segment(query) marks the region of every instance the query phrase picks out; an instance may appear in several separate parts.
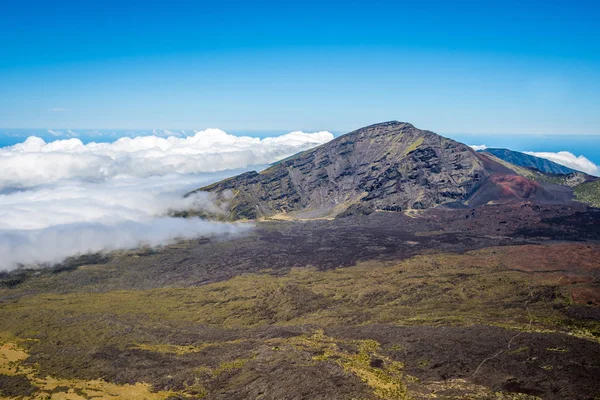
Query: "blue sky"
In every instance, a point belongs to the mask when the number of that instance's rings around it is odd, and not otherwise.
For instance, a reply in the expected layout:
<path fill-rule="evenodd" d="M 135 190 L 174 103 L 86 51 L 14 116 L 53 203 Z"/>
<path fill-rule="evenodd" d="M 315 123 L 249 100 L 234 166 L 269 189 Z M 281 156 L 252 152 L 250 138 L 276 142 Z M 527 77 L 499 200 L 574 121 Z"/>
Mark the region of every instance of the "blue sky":
<path fill-rule="evenodd" d="M 378 121 L 397 119 L 443 133 L 600 135 L 600 1 L 448 1 L 410 2 L 364 1 L 295 2 L 269 1 L 241 2 L 161 1 L 0 1 L 0 128 L 183 129 L 214 127 L 229 130 L 327 130 L 343 132 Z"/>

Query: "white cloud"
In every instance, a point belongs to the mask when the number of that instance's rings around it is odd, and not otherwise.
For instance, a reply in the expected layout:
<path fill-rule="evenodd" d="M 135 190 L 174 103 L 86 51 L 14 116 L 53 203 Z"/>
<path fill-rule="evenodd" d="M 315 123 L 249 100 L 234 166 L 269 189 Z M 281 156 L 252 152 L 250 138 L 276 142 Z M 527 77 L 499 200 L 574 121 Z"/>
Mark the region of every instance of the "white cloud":
<path fill-rule="evenodd" d="M 188 219 L 160 217 L 141 222 L 124 221 L 113 225 L 102 223 L 82 223 L 63 225 L 56 225 L 37 230 L 22 230 L 0 231 L 0 270 L 10 270 L 22 265 L 49 265 L 57 263 L 72 255 L 135 248 L 141 245 L 154 246 L 163 245 L 178 239 L 189 239 L 200 236 L 209 235 L 238 234 L 252 228 L 246 224 L 231 224 L 212 222 L 196 218 Z"/>
<path fill-rule="evenodd" d="M 566 151 L 554 152 L 537 152 L 527 151 L 523 153 L 549 160 L 576 170 L 585 172 L 591 175 L 600 176 L 600 167 L 582 155 L 576 156 L 572 153 Z"/>
<path fill-rule="evenodd" d="M 55 263 L 73 255 L 132 248 L 142 244 L 157 246 L 178 239 L 207 235 L 240 233 L 250 228 L 248 224 L 230 224 L 168 217 L 168 212 L 192 208 L 220 212 L 207 192 L 183 199 L 183 193 L 250 169 L 255 169 L 328 141 L 334 137 L 328 132 L 310 134 L 298 132 L 267 139 L 231 136 L 215 128 L 182 138 L 171 136 L 164 138 L 153 136 L 120 139 L 112 143 L 91 143 L 86 145 L 74 138 L 47 143 L 39 137 L 29 137 L 24 143 L 0 149 L 0 270 L 11 270 L 21 265 Z"/>
<path fill-rule="evenodd" d="M 49 130 L 46 131 L 53 136 L 59 137 L 64 135 L 65 134 L 61 131 L 49 129 Z"/>
<path fill-rule="evenodd" d="M 470 147 L 476 151 L 479 151 L 487 149 L 487 147 L 484 143 L 483 145 L 469 145 L 469 147 Z"/>
<path fill-rule="evenodd" d="M 0 149 L 0 186 L 27 187 L 55 182 L 64 179 L 79 178 L 89 180 L 103 181 L 120 175 L 142 177 L 172 173 L 182 174 L 204 172 L 213 172 L 271 163 L 326 142 L 334 138 L 330 132 L 309 133 L 293 132 L 277 137 L 263 139 L 233 136 L 217 129 L 209 129 L 183 138 L 172 136 L 164 138 L 153 135 L 132 138 L 124 137 L 112 143 L 90 143 L 85 145 L 78 139 L 74 138 L 46 143 L 42 138 L 30 137 L 24 142 L 13 146 Z M 48 131 L 56 136 L 64 132 Z"/>
<path fill-rule="evenodd" d="M 152 178 L 120 177 L 100 183 L 95 183 L 82 180 L 65 180 L 56 184 L 44 185 L 24 190 L 13 190 L 0 196 L 0 230 L 28 230 L 41 229 L 58 225 L 81 223 L 103 223 L 113 225 L 123 221 L 143 222 L 158 215 L 165 215 L 169 210 L 177 211 L 192 208 L 199 208 L 214 212 L 218 211 L 213 204 L 208 193 L 201 193 L 194 197 L 182 198 L 185 193 L 230 175 L 225 173 L 216 174 L 188 175 L 173 174 Z"/>
<path fill-rule="evenodd" d="M 130 249 L 142 244 L 155 246 L 168 243 L 178 239 L 208 235 L 241 233 L 251 228 L 251 225 L 230 224 L 191 219 L 172 218 L 167 216 L 169 212 L 193 209 L 204 210 L 216 213 L 221 211 L 212 201 L 211 193 L 202 193 L 183 198 L 188 191 L 218 180 L 231 173 L 187 175 L 173 174 L 151 178 L 119 177 L 98 183 L 81 180 L 66 180 L 25 190 L 9 190 L 0 196 L 0 271 L 17 268 L 19 264 L 31 265 L 60 262 L 68 256 L 120 249 Z"/>

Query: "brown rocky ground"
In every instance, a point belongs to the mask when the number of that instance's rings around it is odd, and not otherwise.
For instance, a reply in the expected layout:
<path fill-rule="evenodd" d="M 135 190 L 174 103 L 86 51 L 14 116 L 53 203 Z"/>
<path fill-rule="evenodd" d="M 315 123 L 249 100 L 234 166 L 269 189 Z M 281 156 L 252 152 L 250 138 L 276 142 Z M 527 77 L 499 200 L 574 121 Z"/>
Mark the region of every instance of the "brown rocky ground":
<path fill-rule="evenodd" d="M 260 221 L 250 235 L 230 240 L 201 239 L 152 250 L 84 257 L 44 271 L 21 271 L 1 276 L 0 303 L 0 391 L 7 398 L 87 398 L 110 395 L 114 398 L 314 399 L 386 398 L 593 399 L 600 395 L 600 307 L 600 211 L 575 204 L 567 206 L 521 203 L 456 210 L 438 208 L 406 214 L 386 212 L 328 220 L 296 222 Z"/>

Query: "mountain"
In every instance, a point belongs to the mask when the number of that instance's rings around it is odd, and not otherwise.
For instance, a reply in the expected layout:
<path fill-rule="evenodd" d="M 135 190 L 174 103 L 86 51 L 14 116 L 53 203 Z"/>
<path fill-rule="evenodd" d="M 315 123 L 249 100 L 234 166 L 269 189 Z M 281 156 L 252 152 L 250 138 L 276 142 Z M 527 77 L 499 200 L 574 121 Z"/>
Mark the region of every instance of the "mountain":
<path fill-rule="evenodd" d="M 0 271 L 0 399 L 64 398 L 248 400 L 311 399 L 419 400 L 436 399 L 554 400 L 598 398 L 600 387 L 600 209 L 569 201 L 573 193 L 598 203 L 600 180 L 581 183 L 584 174 L 554 175 L 522 167 L 405 123 L 390 122 L 359 129 L 323 145 L 281 161 L 260 173 L 251 172 L 202 188 L 213 192 L 230 219 L 255 218 L 250 230 L 226 230 L 227 234 L 180 240 L 162 246 L 80 255 L 46 268 L 24 266 L 8 273 Z M 389 212 L 427 207 L 423 212 Z"/>
<path fill-rule="evenodd" d="M 531 180 L 544 184 L 551 184 L 567 186 L 573 188 L 588 182 L 593 182 L 600 179 L 582 172 L 576 171 L 566 174 L 545 173 L 535 168 L 530 168 L 517 165 L 509 162 L 491 153 L 479 151 L 479 154 L 483 155 L 487 158 L 501 164 L 519 175 Z"/>
<path fill-rule="evenodd" d="M 480 150 L 480 152 L 489 153 L 501 159 L 517 166 L 519 166 L 534 169 L 546 174 L 556 174 L 567 175 L 578 171 L 556 163 L 549 160 L 537 157 L 520 152 L 501 148 L 488 148 L 484 150 Z"/>
<path fill-rule="evenodd" d="M 475 206 L 492 202 L 531 200 L 545 202 L 563 201 L 572 198 L 572 192 L 556 185 L 537 182 L 519 174 L 508 164 L 491 155 L 476 152 L 466 145 L 425 130 L 421 130 L 406 122 L 391 121 L 365 127 L 341 136 L 328 143 L 286 159 L 259 173 L 254 170 L 197 190 L 216 193 L 221 203 L 226 203 L 229 210 L 228 219 L 255 219 L 263 217 L 288 218 L 309 218 L 332 217 L 348 214 L 368 214 L 375 211 L 400 211 L 431 208 L 443 204 L 451 206 Z"/>

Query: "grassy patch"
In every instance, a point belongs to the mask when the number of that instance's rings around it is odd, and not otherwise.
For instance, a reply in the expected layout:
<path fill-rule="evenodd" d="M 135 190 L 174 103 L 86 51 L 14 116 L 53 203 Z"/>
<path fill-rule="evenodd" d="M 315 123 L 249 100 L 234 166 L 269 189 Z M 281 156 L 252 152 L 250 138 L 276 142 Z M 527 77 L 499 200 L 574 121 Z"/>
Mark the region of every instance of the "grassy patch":
<path fill-rule="evenodd" d="M 153 392 L 150 385 L 142 383 L 117 385 L 98 379 L 89 381 L 74 379 L 61 379 L 50 376 L 39 377 L 35 367 L 23 363 L 29 356 L 27 352 L 16 343 L 6 342 L 0 348 L 0 393 L 10 397 L 14 396 L 23 399 L 65 398 L 74 399 L 84 399 L 97 397 L 102 398 L 116 398 L 136 400 L 161 400 L 169 398 L 173 392 Z"/>
<path fill-rule="evenodd" d="M 424 140 L 424 138 L 423 137 L 419 137 L 413 141 L 403 152 L 404 157 L 405 156 L 411 152 L 415 150 L 421 145 L 423 144 Z"/>
<path fill-rule="evenodd" d="M 163 343 L 159 344 L 138 344 L 133 347 L 143 350 L 162 353 L 170 353 L 178 355 L 182 355 L 192 353 L 197 353 L 209 348 L 214 347 L 218 347 L 227 345 L 232 344 L 242 343 L 244 340 L 232 340 L 234 341 L 211 342 L 205 342 L 198 345 L 183 345 L 167 344 Z"/>
<path fill-rule="evenodd" d="M 332 361 L 340 365 L 347 372 L 357 376 L 372 389 L 374 394 L 379 398 L 388 399 L 409 399 L 403 379 L 402 370 L 403 366 L 401 362 L 393 361 L 379 352 L 380 344 L 373 340 L 339 340 L 326 336 L 321 329 L 310 335 L 306 335 L 291 339 L 289 343 L 302 349 L 309 349 L 318 354 L 312 357 L 316 362 Z M 344 346 L 347 350 L 342 349 L 340 345 Z"/>
<path fill-rule="evenodd" d="M 596 181 L 590 182 L 579 185 L 575 187 L 574 192 L 576 199 L 580 201 L 588 203 L 596 207 L 600 207 L 600 180 Z"/>

